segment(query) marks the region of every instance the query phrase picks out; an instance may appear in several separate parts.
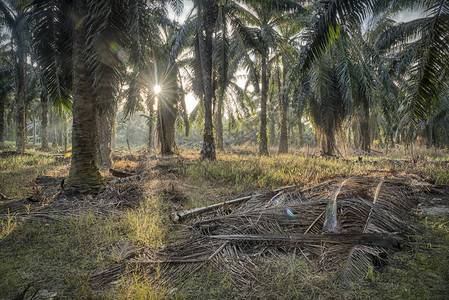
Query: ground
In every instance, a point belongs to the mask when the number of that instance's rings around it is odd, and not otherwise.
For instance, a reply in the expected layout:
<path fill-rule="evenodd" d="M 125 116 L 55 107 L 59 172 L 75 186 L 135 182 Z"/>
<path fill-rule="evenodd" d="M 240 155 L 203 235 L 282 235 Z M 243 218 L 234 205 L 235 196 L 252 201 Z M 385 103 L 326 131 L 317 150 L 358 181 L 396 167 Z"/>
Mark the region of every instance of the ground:
<path fill-rule="evenodd" d="M 144 151 L 114 153 L 114 169 L 130 177 L 117 177 L 108 172 L 104 173 L 108 186 L 105 192 L 97 196 L 65 196 L 61 180 L 68 175 L 69 158 L 60 153 L 44 153 L 31 149 L 27 155 L 19 155 L 5 150 L 0 153 L 0 212 L 1 223 L 0 244 L 0 299 L 31 299 L 33 294 L 40 299 L 305 299 L 444 299 L 449 291 L 449 231 L 448 196 L 433 197 L 414 209 L 410 221 L 419 233 L 407 236 L 407 245 L 387 259 L 387 263 L 369 270 L 360 280 L 349 284 L 340 280 L 339 265 L 325 271 L 294 253 L 278 254 L 258 260 L 259 267 L 253 284 L 243 287 L 235 282 L 230 274 L 207 263 L 180 285 L 163 274 L 156 264 L 154 272 L 147 272 L 144 266 L 129 262 L 142 248 L 155 253 L 183 237 L 179 236 L 188 223 L 175 223 L 171 218 L 173 212 L 204 206 L 257 193 L 262 193 L 290 185 L 303 187 L 317 184 L 332 178 L 381 174 L 386 177 L 404 174 L 412 174 L 445 190 L 449 182 L 448 153 L 441 150 L 423 151 L 420 155 L 406 156 L 395 153 L 389 156 L 349 156 L 345 158 L 326 158 L 298 152 L 288 155 L 258 158 L 255 147 L 239 148 L 218 152 L 218 162 L 199 161 L 199 151 L 185 150 L 171 157 L 159 157 Z M 111 281 L 106 275 L 113 272 L 116 277 Z"/>

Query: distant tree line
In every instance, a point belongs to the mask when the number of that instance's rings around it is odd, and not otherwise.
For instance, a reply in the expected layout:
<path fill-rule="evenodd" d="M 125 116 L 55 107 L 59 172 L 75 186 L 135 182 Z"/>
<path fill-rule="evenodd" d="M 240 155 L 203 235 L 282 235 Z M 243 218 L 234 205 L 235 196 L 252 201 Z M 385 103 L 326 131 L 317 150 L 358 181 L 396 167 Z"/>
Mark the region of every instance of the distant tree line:
<path fill-rule="evenodd" d="M 32 144 L 38 141 L 45 152 L 53 144 L 72 151 L 71 165 L 65 188 L 69 192 L 96 193 L 105 187 L 100 171 L 111 167 L 111 149 L 117 130 L 117 114 L 126 119 L 140 112 L 148 122 L 148 148 L 153 149 L 156 136 L 158 151 L 165 156 L 175 151 L 175 131 L 182 127 L 187 137 L 192 125 L 201 123 L 202 135 L 201 159 L 216 159 L 216 149 L 224 149 L 226 136 L 238 135 L 244 128 L 258 144 L 260 155 L 269 155 L 269 144 L 277 139 L 278 153 L 287 153 L 295 135 L 304 137 L 309 144 L 314 138 L 324 155 L 341 154 L 337 141 L 369 153 L 375 138 L 387 151 L 399 142 L 408 145 L 418 140 L 430 146 L 445 147 L 449 146 L 449 2 L 441 0 L 359 0 L 300 1 L 293 0 L 192 0 L 193 7 L 181 25 L 174 19 L 183 12 L 186 0 L 44 0 L 0 1 L 1 34 L 0 39 L 0 141 L 15 140 L 16 151 L 23 153 L 27 147 L 27 129 L 32 130 Z M 401 23 L 392 20 L 396 13 L 410 10 L 422 12 L 422 17 Z M 193 92 L 200 104 L 188 115 L 185 99 L 186 94 Z M 307 131 L 309 123 L 313 128 L 314 135 Z"/>

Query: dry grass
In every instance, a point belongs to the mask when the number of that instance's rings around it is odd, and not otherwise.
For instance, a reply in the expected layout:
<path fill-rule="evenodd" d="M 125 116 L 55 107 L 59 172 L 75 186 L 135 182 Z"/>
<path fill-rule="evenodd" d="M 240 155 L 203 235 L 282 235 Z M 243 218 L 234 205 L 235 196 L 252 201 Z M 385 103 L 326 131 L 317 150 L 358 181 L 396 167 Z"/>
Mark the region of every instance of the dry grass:
<path fill-rule="evenodd" d="M 10 299 L 32 281 L 32 291 L 45 289 L 57 292 L 59 298 L 78 299 L 163 299 L 168 298 L 191 299 L 223 299 L 242 298 L 242 289 L 232 279 L 231 273 L 218 271 L 213 264 L 207 264 L 182 286 L 174 286 L 172 282 L 161 279 L 162 269 L 157 266 L 148 272 L 132 263 L 124 268 L 113 284 L 95 285 L 93 275 L 137 257 L 127 257 L 132 253 L 143 254 L 136 250 L 145 245 L 149 245 L 151 255 L 180 236 L 184 225 L 173 225 L 167 216 L 173 211 L 206 205 L 286 185 L 308 186 L 336 176 L 347 177 L 358 175 L 380 175 L 414 173 L 444 185 L 449 182 L 448 167 L 441 162 L 447 160 L 447 153 L 436 152 L 414 163 L 410 160 L 396 164 L 388 160 L 394 157 L 364 157 L 361 164 L 356 156 L 344 159 L 331 159 L 305 155 L 306 148 L 301 151 L 293 150 L 294 154 L 263 158 L 256 156 L 256 147 L 248 146 L 219 152 L 217 162 L 198 162 L 198 151 L 181 151 L 181 155 L 168 159 L 144 156 L 142 161 L 136 153 L 119 154 L 113 168 L 136 172 L 137 176 L 118 180 L 105 173 L 110 187 L 98 198 L 68 199 L 44 197 L 42 201 L 26 208 L 27 201 L 0 202 L 1 214 L 6 216 L 8 208 L 12 208 L 9 220 L 15 220 L 8 233 L 0 239 L 0 299 Z M 430 219 L 421 226 L 426 228 L 424 238 L 414 237 L 412 248 L 394 255 L 392 268 L 373 269 L 367 279 L 349 288 L 337 280 L 334 271 L 320 272 L 304 260 L 298 259 L 299 255 L 280 255 L 273 260 L 269 255 L 256 262 L 261 266 L 254 275 L 260 283 L 260 288 L 246 287 L 245 293 L 254 299 L 282 299 L 311 298 L 334 299 L 388 298 L 387 288 L 407 298 L 419 295 L 438 297 L 445 289 L 440 283 L 449 278 L 443 264 L 437 265 L 438 261 L 448 261 L 447 254 L 444 250 L 447 244 L 447 216 L 437 220 Z M 67 167 L 50 156 L 36 152 L 29 157 L 17 158 L 0 158 L 0 190 L 12 198 L 22 198 L 38 190 L 45 195 L 45 187 L 33 185 L 37 175 L 67 176 Z M 421 272 L 422 285 L 414 284 L 413 272 Z M 12 217 L 18 211 L 21 221 Z M 407 260 L 411 252 L 415 259 Z"/>

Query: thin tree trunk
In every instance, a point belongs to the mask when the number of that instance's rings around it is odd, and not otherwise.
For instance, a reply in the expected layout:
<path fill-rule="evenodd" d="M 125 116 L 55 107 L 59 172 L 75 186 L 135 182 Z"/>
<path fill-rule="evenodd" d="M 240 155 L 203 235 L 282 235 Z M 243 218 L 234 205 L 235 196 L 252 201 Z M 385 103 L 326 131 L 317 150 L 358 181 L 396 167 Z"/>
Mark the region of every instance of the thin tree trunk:
<path fill-rule="evenodd" d="M 154 132 L 154 125 L 153 127 L 154 121 L 154 100 L 155 98 L 150 94 L 152 93 L 148 93 L 148 100 L 149 112 L 148 127 L 149 125 L 148 132 L 149 135 L 148 140 L 148 149 L 150 153 L 153 150 L 154 146 L 153 142 L 154 140 L 154 135 L 153 130 Z"/>
<path fill-rule="evenodd" d="M 68 146 L 68 138 L 67 125 L 67 121 L 65 120 L 67 116 L 64 113 L 63 128 L 63 140 L 64 152 L 67 152 Z"/>
<path fill-rule="evenodd" d="M 95 102 L 92 98 L 92 83 L 86 60 L 86 50 L 85 43 L 87 36 L 87 29 L 86 24 L 81 22 L 74 30 L 73 53 L 73 60 L 74 64 L 73 75 L 73 122 L 72 145 L 72 158 L 69 175 L 66 181 L 65 189 L 67 192 L 96 193 L 104 189 L 105 185 L 104 181 L 99 171 L 96 158 L 96 115 Z M 81 0 L 74 0 L 75 18 L 81 20 L 87 15 L 87 9 L 85 1 Z"/>
<path fill-rule="evenodd" d="M 264 156 L 268 156 L 269 154 L 268 150 L 267 127 L 267 104 L 268 88 L 267 65 L 267 55 L 266 50 L 262 55 L 262 73 L 261 80 L 262 82 L 261 101 L 260 129 L 259 134 L 259 155 Z"/>
<path fill-rule="evenodd" d="M 42 92 L 41 97 L 42 110 L 41 123 L 41 150 L 46 151 L 50 150 L 49 149 L 48 138 L 47 130 L 48 120 L 48 106 L 47 97 L 45 92 Z"/>
<path fill-rule="evenodd" d="M 34 116 L 33 121 L 33 146 L 37 145 L 36 144 L 36 119 Z"/>
<path fill-rule="evenodd" d="M 427 126 L 427 148 L 431 148 L 432 147 L 434 143 L 433 132 L 433 121 L 430 121 Z"/>
<path fill-rule="evenodd" d="M 284 154 L 288 153 L 288 141 L 287 118 L 287 106 L 286 102 L 284 98 L 283 89 L 281 88 L 281 84 L 280 75 L 278 71 L 277 81 L 278 79 L 278 103 L 279 109 L 280 131 L 280 135 L 278 153 L 280 154 Z"/>
<path fill-rule="evenodd" d="M 268 133 L 269 135 L 269 139 L 270 145 L 275 145 L 276 141 L 276 132 L 275 125 L 276 121 L 275 115 L 274 113 L 270 113 L 269 118 L 269 129 Z M 272 110 L 271 107 L 270 110 Z"/>
<path fill-rule="evenodd" d="M 64 137 L 63 139 L 64 131 L 64 118 L 63 114 L 59 114 L 58 121 L 58 145 L 59 147 L 63 147 L 63 143 Z"/>
<path fill-rule="evenodd" d="M 203 147 L 201 151 L 201 158 L 215 160 L 216 158 L 215 146 L 213 130 L 212 111 L 212 99 L 213 95 L 212 78 L 212 52 L 213 34 L 218 15 L 218 6 L 216 0 L 205 1 L 204 14 L 203 29 L 205 33 L 204 48 L 201 52 L 202 69 L 204 90 L 204 108 L 205 118 L 203 140 Z M 202 38 L 202 33 L 199 37 Z"/>
<path fill-rule="evenodd" d="M 6 97 L 2 97 L 1 99 L 0 97 L 0 143 L 3 143 L 5 138 L 5 101 Z"/>
<path fill-rule="evenodd" d="M 223 123 L 222 119 L 223 101 L 224 96 L 222 91 L 220 90 L 218 99 L 217 110 L 215 120 L 216 137 L 217 141 L 217 147 L 220 151 L 224 149 L 223 138 Z"/>
<path fill-rule="evenodd" d="M 52 123 L 52 128 L 51 126 L 52 132 L 52 148 L 56 148 L 57 146 L 57 118 L 55 113 L 53 111 L 51 115 Z"/>
<path fill-rule="evenodd" d="M 26 60 L 26 51 L 24 42 L 21 37 L 18 37 L 18 46 L 17 44 L 18 58 L 17 66 L 18 72 L 18 96 L 16 102 L 17 113 L 16 118 L 16 151 L 21 153 L 25 153 L 26 143 L 26 126 L 25 107 L 25 103 L 27 88 Z"/>

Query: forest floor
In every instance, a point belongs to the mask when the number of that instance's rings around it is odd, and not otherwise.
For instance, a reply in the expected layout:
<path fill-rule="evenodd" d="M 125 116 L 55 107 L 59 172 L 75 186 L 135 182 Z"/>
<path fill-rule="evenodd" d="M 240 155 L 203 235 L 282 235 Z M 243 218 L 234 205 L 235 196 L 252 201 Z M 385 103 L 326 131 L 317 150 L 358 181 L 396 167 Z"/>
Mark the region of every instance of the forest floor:
<path fill-rule="evenodd" d="M 258 158 L 253 147 L 241 147 L 219 152 L 215 162 L 200 161 L 198 150 L 181 150 L 180 154 L 169 157 L 161 157 L 144 152 L 115 152 L 113 169 L 125 173 L 128 177 L 118 178 L 107 171 L 103 174 L 109 187 L 99 196 L 68 196 L 61 192 L 61 181 L 68 175 L 69 159 L 60 153 L 46 153 L 31 149 L 27 155 L 18 155 L 5 149 L 0 154 L 0 299 L 446 299 L 449 292 L 449 156 L 447 151 L 423 151 L 413 157 L 395 154 L 362 156 L 356 155 L 344 158 L 325 158 L 296 151 L 292 154 Z M 181 282 L 164 275 L 161 264 L 152 264 L 150 268 L 136 260 L 143 251 L 157 253 L 183 238 L 183 234 L 195 220 L 175 223 L 172 219 L 173 213 L 250 195 L 268 193 L 281 187 L 291 186 L 301 188 L 312 186 L 336 178 L 353 178 L 406 178 L 401 176 L 412 176 L 420 181 L 438 185 L 441 195 L 430 194 L 419 200 L 406 219 L 416 232 L 403 238 L 407 241 L 399 251 L 392 251 L 382 264 L 370 269 L 356 281 L 348 282 L 340 280 L 342 266 L 338 263 L 324 269 L 316 261 L 289 251 L 270 251 L 259 260 L 250 284 L 241 285 L 226 268 L 220 269 L 216 264 L 205 262 Z"/>

